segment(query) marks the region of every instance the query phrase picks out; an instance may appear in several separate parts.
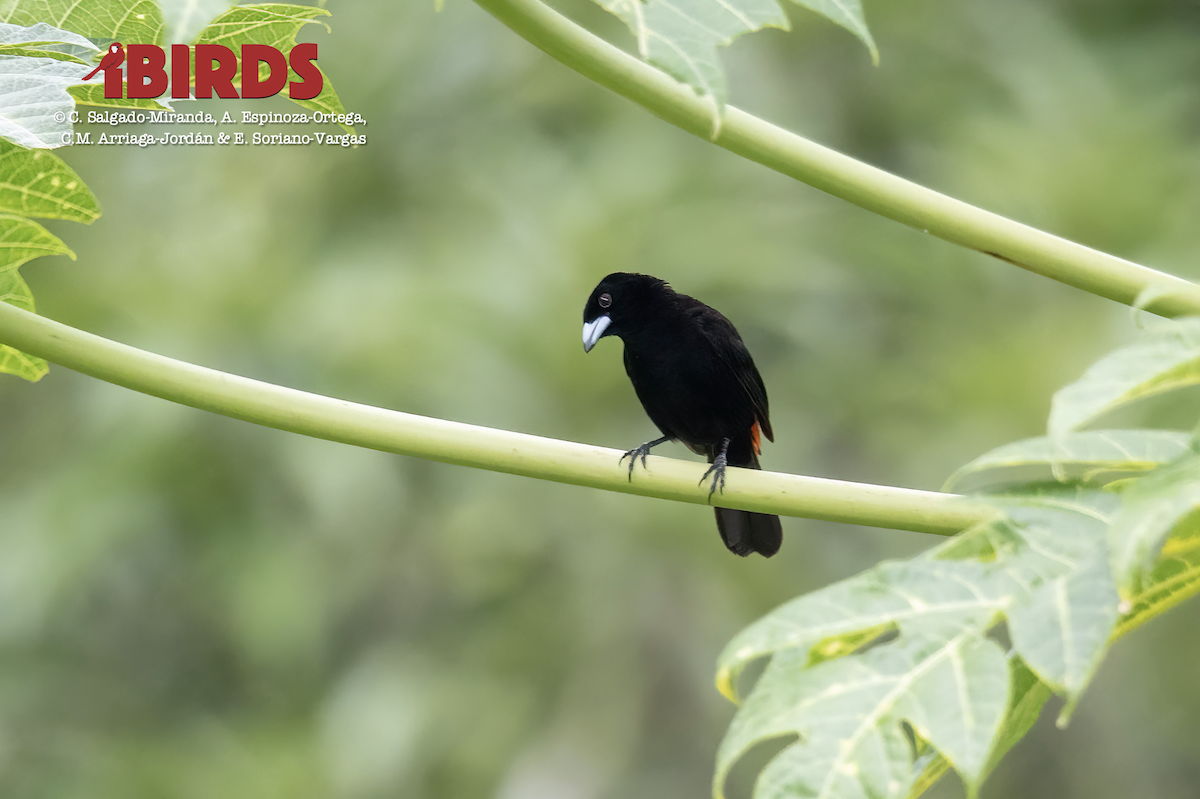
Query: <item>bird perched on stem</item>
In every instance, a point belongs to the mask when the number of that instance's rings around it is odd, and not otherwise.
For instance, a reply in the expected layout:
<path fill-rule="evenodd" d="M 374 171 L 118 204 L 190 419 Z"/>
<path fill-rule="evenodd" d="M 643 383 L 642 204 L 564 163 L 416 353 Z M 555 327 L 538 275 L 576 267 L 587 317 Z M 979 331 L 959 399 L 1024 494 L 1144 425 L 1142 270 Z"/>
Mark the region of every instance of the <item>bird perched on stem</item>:
<path fill-rule="evenodd" d="M 675 292 L 665 281 L 647 275 L 617 272 L 607 276 L 595 287 L 584 308 L 583 342 L 586 353 L 603 337 L 616 336 L 624 340 L 624 367 L 647 414 L 664 435 L 626 452 L 621 460 L 629 459 L 630 480 L 639 457 L 644 468 L 651 448 L 676 439 L 712 464 L 700 482 L 711 477 L 709 496 L 725 485 L 727 466 L 758 469 L 761 437 L 773 441 L 765 386 L 746 347 L 732 323 L 718 311 L 689 296 Z M 778 552 L 783 534 L 778 516 L 717 507 L 715 511 L 719 533 L 729 550 L 743 557 L 755 551 L 768 558 Z"/>

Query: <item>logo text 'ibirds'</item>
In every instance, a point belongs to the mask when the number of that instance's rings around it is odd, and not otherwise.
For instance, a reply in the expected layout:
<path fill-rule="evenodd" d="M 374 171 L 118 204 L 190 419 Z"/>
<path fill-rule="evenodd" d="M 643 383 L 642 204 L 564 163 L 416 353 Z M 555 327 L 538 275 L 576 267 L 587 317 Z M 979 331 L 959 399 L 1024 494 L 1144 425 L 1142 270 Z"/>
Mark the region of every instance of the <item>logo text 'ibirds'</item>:
<path fill-rule="evenodd" d="M 104 97 L 108 98 L 151 99 L 161 97 L 169 88 L 172 99 L 220 97 L 225 98 L 263 98 L 276 95 L 287 86 L 289 97 L 294 100 L 307 100 L 317 97 L 323 89 L 323 75 L 316 66 L 317 46 L 314 42 L 295 45 L 286 57 L 275 47 L 259 44 L 242 44 L 239 55 L 227 46 L 215 44 L 185 45 L 170 45 L 170 66 L 168 75 L 166 50 L 158 45 L 132 44 L 125 47 L 125 70 L 119 65 L 105 67 Z M 233 84 L 241 63 L 241 94 Z M 289 82 L 289 67 L 301 80 Z"/>

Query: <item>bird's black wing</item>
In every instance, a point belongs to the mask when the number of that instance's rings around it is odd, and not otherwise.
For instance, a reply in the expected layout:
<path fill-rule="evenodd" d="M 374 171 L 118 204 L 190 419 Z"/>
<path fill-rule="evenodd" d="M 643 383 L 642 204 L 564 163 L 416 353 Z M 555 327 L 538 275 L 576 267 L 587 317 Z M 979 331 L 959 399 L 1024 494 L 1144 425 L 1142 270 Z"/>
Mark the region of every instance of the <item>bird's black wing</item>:
<path fill-rule="evenodd" d="M 690 311 L 719 359 L 733 374 L 750 401 L 755 417 L 767 439 L 773 441 L 773 432 L 770 425 L 768 401 L 765 386 L 749 352 L 733 324 L 722 313 L 693 299 L 697 306 Z"/>

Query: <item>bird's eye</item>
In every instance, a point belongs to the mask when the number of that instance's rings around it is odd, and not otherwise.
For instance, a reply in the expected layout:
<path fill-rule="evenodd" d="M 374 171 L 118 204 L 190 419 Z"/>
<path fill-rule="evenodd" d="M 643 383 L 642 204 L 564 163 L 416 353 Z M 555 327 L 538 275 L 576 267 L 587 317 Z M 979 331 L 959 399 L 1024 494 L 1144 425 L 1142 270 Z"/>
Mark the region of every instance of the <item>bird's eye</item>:
<path fill-rule="evenodd" d="M 598 303 L 600 307 L 605 309 L 609 308 L 612 304 L 612 299 L 611 295 L 607 293 L 602 293 L 598 299 Z"/>

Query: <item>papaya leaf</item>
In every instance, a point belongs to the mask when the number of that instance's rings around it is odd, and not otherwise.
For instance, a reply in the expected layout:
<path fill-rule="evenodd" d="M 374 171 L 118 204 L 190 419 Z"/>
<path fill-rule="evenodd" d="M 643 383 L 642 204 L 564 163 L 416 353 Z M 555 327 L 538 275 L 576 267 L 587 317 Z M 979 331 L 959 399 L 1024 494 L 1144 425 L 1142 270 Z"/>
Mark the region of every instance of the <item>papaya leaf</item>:
<path fill-rule="evenodd" d="M 221 14 L 202 30 L 196 39 L 196 44 L 221 44 L 238 51 L 243 44 L 266 44 L 287 53 L 296 43 L 296 37 L 304 25 L 330 13 L 322 8 L 284 4 L 237 5 Z M 318 96 L 309 100 L 293 100 L 303 107 L 329 113 L 344 114 L 345 110 L 328 77 L 323 73 L 323 88 Z M 240 87 L 241 81 L 241 64 L 233 82 Z M 353 133 L 353 127 L 341 123 L 343 130 Z"/>
<path fill-rule="evenodd" d="M 742 0 L 732 3 L 689 0 L 596 0 L 601 6 L 624 21 L 636 38 L 639 55 L 646 61 L 657 66 L 681 82 L 691 86 L 698 94 L 710 96 L 723 106 L 727 98 L 727 86 L 716 48 L 730 44 L 736 36 L 770 27 L 788 30 L 788 20 L 776 0 Z"/>
<path fill-rule="evenodd" d="M 1010 675 L 1010 703 L 1001 726 L 1001 732 L 992 753 L 991 759 L 985 769 L 985 775 L 990 774 L 1003 757 L 1022 738 L 1026 735 L 1036 722 L 1042 708 L 1053 693 L 1024 662 L 1020 657 L 1014 654 L 1009 657 Z"/>
<path fill-rule="evenodd" d="M 1155 568 L 1144 580 L 1141 589 L 1123 602 L 1122 609 L 1127 611 L 1118 624 L 1112 638 L 1117 638 L 1138 627 L 1200 592 L 1200 526 L 1193 515 L 1187 522 L 1176 527 L 1171 537 L 1164 543 Z"/>
<path fill-rule="evenodd" d="M 1056 482 L 1093 485 L 1102 485 L 1116 480 L 1144 474 L 1188 451 L 1190 439 L 1187 434 L 1171 431 L 1139 430 L 1110 430 L 1072 433 L 1057 437 L 1040 437 L 1015 442 L 996 448 L 957 470 L 944 484 L 944 491 L 975 491 L 1003 486 Z"/>
<path fill-rule="evenodd" d="M 756 798 L 797 797 L 906 796 L 912 777 L 912 755 L 902 721 L 908 721 L 920 737 L 933 743 L 966 775 L 979 772 L 985 763 L 1007 701 L 1007 668 L 1003 652 L 997 644 L 979 635 L 975 625 L 961 626 L 947 620 L 942 624 L 913 623 L 895 643 L 870 649 L 861 656 L 825 662 L 808 669 L 795 649 L 774 655 L 753 693 L 734 720 L 718 754 L 718 781 L 722 783 L 730 763 L 756 741 L 798 733 L 803 741 L 784 750 L 766 766 L 756 782 Z"/>
<path fill-rule="evenodd" d="M 236 5 L 218 16 L 204 28 L 195 40 L 195 44 L 222 44 L 237 50 L 241 44 L 250 43 L 269 45 L 285 52 L 295 45 L 297 35 L 302 27 L 320 17 L 329 16 L 330 11 L 318 7 L 276 3 Z"/>
<path fill-rule="evenodd" d="M 787 603 L 735 637 L 719 659 L 718 686 L 735 700 L 741 671 L 754 659 L 770 655 L 770 662 L 732 722 L 718 754 L 713 794 L 720 797 L 731 766 L 757 743 L 785 736 L 800 736 L 765 766 L 756 783 L 755 799 L 794 797 L 906 797 L 931 785 L 951 765 L 973 793 L 1003 753 L 1026 733 L 1052 688 L 1065 695 L 1071 708 L 1096 669 L 1117 618 L 1118 597 L 1108 568 L 1107 525 L 1120 499 L 1099 491 L 1058 491 L 1005 496 L 991 500 L 1004 514 L 912 560 L 880 564 L 867 572 Z M 989 633 L 1006 619 L 1014 650 L 1007 656 Z"/>
<path fill-rule="evenodd" d="M 24 26 L 33 26 L 39 23 L 45 23 L 95 39 L 117 40 L 126 43 L 161 44 L 164 28 L 161 12 L 157 3 L 152 0 L 88 0 L 84 3 L 77 0 L 0 0 L 0 22 Z"/>
<path fill-rule="evenodd" d="M 1194 400 L 1200 395 L 1200 317 L 1172 320 L 1138 342 L 1117 350 L 1092 365 L 1080 379 L 1057 392 L 1053 398 L 1048 427 L 1051 436 L 1060 436 L 1071 431 L 1094 426 L 1101 421 L 1123 414 L 1127 416 L 1141 409 L 1151 408 L 1153 413 L 1145 414 L 1148 426 L 1191 429 L 1200 417 L 1200 408 Z"/>
<path fill-rule="evenodd" d="M 951 768 L 949 761 L 940 753 L 930 747 L 917 760 L 914 764 L 914 770 L 917 775 L 907 795 L 907 799 L 915 799 L 923 794 L 937 783 Z"/>
<path fill-rule="evenodd" d="M 0 273 L 15 272 L 23 264 L 34 258 L 47 255 L 67 255 L 74 259 L 74 254 L 63 242 L 36 222 L 12 214 L 0 213 Z"/>
<path fill-rule="evenodd" d="M 1122 494 L 1123 505 L 1110 530 L 1110 546 L 1112 553 L 1112 566 L 1122 598 L 1129 601 L 1149 588 L 1164 542 L 1171 538 L 1177 548 L 1184 542 L 1200 534 L 1200 454 L 1188 449 L 1187 454 L 1132 483 Z"/>
<path fill-rule="evenodd" d="M 74 100 L 66 90 L 70 86 L 80 82 L 90 69 L 87 65 L 52 58 L 13 56 L 0 56 L 0 139 L 4 139 L 26 148 L 55 148 L 71 143 L 69 139 L 72 131 L 70 116 L 74 108 Z"/>
<path fill-rule="evenodd" d="M 716 48 L 730 44 L 735 37 L 770 27 L 788 30 L 788 18 L 776 0 L 595 0 L 598 4 L 624 21 L 636 38 L 640 56 L 694 89 L 698 94 L 712 97 L 720 108 L 728 99 L 725 76 Z M 856 35 L 869 50 L 874 63 L 878 63 L 878 52 L 866 24 L 860 0 L 793 0 L 796 4 L 821 14 Z"/>
<path fill-rule="evenodd" d="M 100 215 L 98 202 L 81 178 L 59 157 L 43 150 L 27 150 L 0 139 L 0 212 L 29 217 L 64 219 L 90 224 Z"/>
<path fill-rule="evenodd" d="M 90 65 L 101 51 L 96 45 L 83 36 L 53 27 L 45 23 L 38 23 L 28 27 L 0 22 L 0 55 L 13 56 L 44 57 Z"/>
<path fill-rule="evenodd" d="M 1118 617 L 1119 600 L 1111 570 L 1107 539 L 1108 527 L 1119 506 L 1119 497 L 1099 491 L 1079 491 L 1074 498 L 1058 498 L 1051 494 L 1025 497 L 1006 497 L 998 503 L 1006 512 L 1020 540 L 1017 550 L 1006 558 L 1008 570 L 1015 580 L 1026 582 L 1026 589 L 1013 597 L 1006 615 L 1014 649 L 1041 680 L 1068 700 L 1062 719 L 1064 723 L 1099 665 Z"/>
<path fill-rule="evenodd" d="M 230 0 L 162 0 L 162 12 L 167 28 L 167 40 L 172 43 L 191 43 L 210 21 L 230 8 L 235 3 Z"/>
<path fill-rule="evenodd" d="M 946 614 L 956 619 L 965 610 L 984 615 L 989 620 L 1003 609 L 1004 600 L 993 593 L 981 595 L 971 589 L 974 584 L 990 579 L 985 565 L 920 559 L 909 561 L 885 562 L 855 577 L 790 601 L 742 632 L 728 644 L 719 659 L 718 689 L 735 703 L 741 699 L 737 684 L 743 669 L 755 659 L 789 649 L 803 650 L 807 659 L 812 649 L 822 645 L 809 662 L 815 665 L 830 659 L 830 643 L 854 636 L 857 650 L 870 641 L 860 636 L 865 630 L 879 634 L 896 629 L 907 619 L 936 619 Z"/>
<path fill-rule="evenodd" d="M 854 34 L 868 50 L 874 64 L 878 65 L 879 59 L 877 47 L 867 27 L 864 14 L 860 0 L 793 0 L 796 4 L 820 14 Z"/>
<path fill-rule="evenodd" d="M 25 282 L 18 272 L 19 266 L 34 258 L 45 255 L 63 254 L 75 258 L 74 254 L 56 237 L 35 222 L 12 214 L 0 213 L 0 300 L 30 311 L 34 310 L 33 298 Z M 5 345 L 0 345 L 0 373 L 11 373 L 31 381 L 39 380 L 47 371 L 46 363 L 40 359 L 27 355 Z"/>
<path fill-rule="evenodd" d="M 48 366 L 44 360 L 30 356 L 6 345 L 0 345 L 0 373 L 10 373 L 35 383 L 48 372 Z M 0 301 L 9 303 L 27 310 L 33 311 L 33 298 L 25 282 L 16 269 L 0 270 Z"/>
<path fill-rule="evenodd" d="M 27 44 L 0 44 L 0 56 L 43 57 L 85 65 L 90 63 L 78 57 L 52 49 L 44 49 L 44 46 L 51 46 L 55 44 L 51 42 L 31 42 Z"/>
<path fill-rule="evenodd" d="M 77 105 L 83 105 L 110 108 L 157 110 L 171 110 L 170 102 L 159 98 L 136 98 L 120 97 L 108 98 L 104 96 L 104 83 L 88 83 L 69 87 L 68 92 L 74 99 Z M 127 94 L 127 90 L 123 90 L 122 95 Z"/>
<path fill-rule="evenodd" d="M 346 114 L 346 110 L 327 76 L 325 76 L 322 90 L 317 97 L 306 100 L 292 100 L 297 104 L 308 109 L 328 114 L 341 115 Z M 354 132 L 354 127 L 343 122 L 338 122 L 339 127 L 350 134 Z"/>
<path fill-rule="evenodd" d="M 1003 651 L 984 635 L 1001 613 L 1005 599 L 1002 574 L 976 562 L 924 559 L 882 564 L 863 574 L 788 603 L 736 637 L 722 654 L 718 682 L 731 693 L 744 665 L 763 654 L 772 654 L 772 660 L 735 718 L 719 751 L 714 790 L 719 797 L 731 765 L 755 743 L 788 734 L 799 734 L 802 740 L 782 751 L 760 776 L 755 797 L 810 796 L 905 796 L 916 777 L 903 721 L 948 756 L 968 781 L 982 771 L 1007 701 L 1007 673 Z M 840 634 L 898 629 L 900 635 L 892 641 L 834 659 L 814 660 L 811 650 Z"/>
<path fill-rule="evenodd" d="M 82 84 L 82 77 L 91 72 L 103 51 L 82 36 L 41 23 L 29 27 L 0 23 L 0 57 L 26 56 L 1 70 L 32 69 L 33 59 L 71 62 L 65 69 L 43 68 L 31 74 L 10 75 L 7 80 L 0 78 L 0 122 L 0 136 L 26 147 L 52 148 L 71 143 L 72 124 L 69 115 L 77 103 L 107 107 L 164 110 L 170 107 L 164 102 L 148 99 L 104 98 L 103 76 Z M 3 129 L 5 115 L 13 117 L 11 121 L 16 130 L 6 135 Z"/>
<path fill-rule="evenodd" d="M 1000 733 L 992 752 L 991 759 L 984 772 L 985 776 L 990 773 L 1003 757 L 1032 727 L 1039 717 L 1042 708 L 1051 695 L 1050 689 L 1014 654 L 1009 657 L 1010 689 L 1010 703 L 1001 726 Z M 940 780 L 950 768 L 950 762 L 940 753 L 932 749 L 919 758 L 915 765 L 919 774 L 907 798 L 916 799 Z"/>

